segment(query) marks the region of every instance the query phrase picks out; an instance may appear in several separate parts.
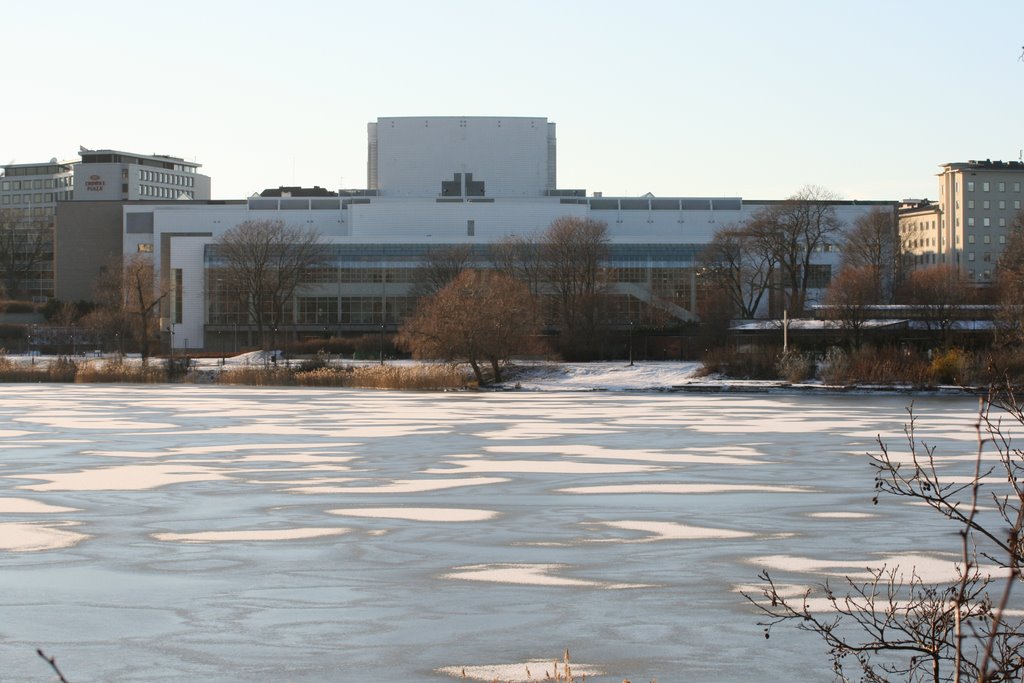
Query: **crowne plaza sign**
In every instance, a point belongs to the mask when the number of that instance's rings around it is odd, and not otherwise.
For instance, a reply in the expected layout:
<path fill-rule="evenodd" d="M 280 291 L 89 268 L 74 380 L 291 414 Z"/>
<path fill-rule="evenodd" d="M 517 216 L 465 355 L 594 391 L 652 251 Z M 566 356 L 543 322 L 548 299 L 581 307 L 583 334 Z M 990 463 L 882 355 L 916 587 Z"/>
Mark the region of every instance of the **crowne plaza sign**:
<path fill-rule="evenodd" d="M 105 186 L 105 180 L 99 175 L 93 174 L 86 180 L 85 187 L 86 191 L 103 191 Z"/>

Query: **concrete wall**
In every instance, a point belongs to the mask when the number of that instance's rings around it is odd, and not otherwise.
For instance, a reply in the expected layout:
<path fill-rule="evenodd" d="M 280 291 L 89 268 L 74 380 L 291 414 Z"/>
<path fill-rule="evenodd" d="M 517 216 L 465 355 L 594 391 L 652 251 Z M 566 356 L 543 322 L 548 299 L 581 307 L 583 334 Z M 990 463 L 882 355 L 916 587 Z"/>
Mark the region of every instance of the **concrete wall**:
<path fill-rule="evenodd" d="M 508 117 L 394 117 L 379 119 L 371 129 L 371 154 L 376 153 L 376 158 L 370 158 L 369 179 L 385 197 L 436 197 L 441 195 L 441 182 L 453 179 L 453 173 L 473 173 L 473 180 L 485 182 L 485 195 L 489 197 L 540 197 L 548 189 L 554 189 L 553 150 L 549 150 L 549 137 L 554 138 L 554 124 L 549 124 L 546 118 Z M 376 134 L 375 145 L 372 136 L 375 128 Z"/>
<path fill-rule="evenodd" d="M 54 253 L 55 297 L 65 301 L 89 300 L 93 298 L 95 282 L 103 267 L 120 267 L 123 250 L 123 238 L 122 201 L 66 201 L 57 203 Z"/>

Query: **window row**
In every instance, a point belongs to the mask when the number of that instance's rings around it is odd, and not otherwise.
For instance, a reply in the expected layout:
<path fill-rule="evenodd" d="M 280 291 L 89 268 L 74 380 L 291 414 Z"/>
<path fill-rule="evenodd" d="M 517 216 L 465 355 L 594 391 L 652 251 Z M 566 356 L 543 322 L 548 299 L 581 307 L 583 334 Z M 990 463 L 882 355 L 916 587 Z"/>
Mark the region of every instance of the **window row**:
<path fill-rule="evenodd" d="M 12 180 L 5 180 L 0 183 L 0 189 L 7 191 L 11 191 L 39 189 L 51 189 L 72 186 L 72 176 L 64 176 L 57 178 L 39 179 L 22 181 Z"/>
<path fill-rule="evenodd" d="M 311 269 L 304 272 L 301 281 L 306 284 L 361 283 L 401 282 L 405 283 L 412 282 L 416 275 L 414 268 L 362 268 L 342 267 L 338 268 L 327 266 Z"/>
<path fill-rule="evenodd" d="M 294 311 L 294 324 L 326 326 L 340 324 L 365 325 L 398 324 L 416 309 L 417 299 L 413 297 L 390 297 L 384 300 L 380 297 L 297 297 L 294 310 L 291 305 L 286 307 L 285 320 L 291 320 Z M 218 301 L 210 300 L 209 324 L 252 325 L 248 312 L 238 299 L 228 298 Z"/>
<path fill-rule="evenodd" d="M 999 200 L 996 204 L 996 208 L 1004 211 L 1007 207 L 1007 202 L 1004 200 Z M 992 208 L 992 202 L 989 200 L 983 200 L 981 208 L 987 210 Z M 967 205 L 967 209 L 976 209 L 976 204 L 974 200 L 968 200 Z M 1012 203 L 1014 209 L 1021 209 L 1021 200 L 1014 200 Z M 957 204 L 957 208 L 959 208 L 959 201 Z"/>
<path fill-rule="evenodd" d="M 1012 191 L 1019 193 L 1021 192 L 1021 182 L 1013 182 L 1012 184 L 1004 182 L 993 183 L 987 182 L 981 182 L 980 184 L 982 192 L 990 192 L 993 186 L 996 186 L 998 192 L 1005 192 L 1008 187 L 1012 186 Z M 966 188 L 968 192 L 974 192 L 976 183 L 973 181 L 967 181 Z"/>
<path fill-rule="evenodd" d="M 53 203 L 54 201 L 67 200 L 71 198 L 72 192 L 60 192 L 56 193 L 48 192 L 46 193 L 23 194 L 4 195 L 0 196 L 0 203 L 7 205 Z"/>
<path fill-rule="evenodd" d="M 178 199 L 183 194 L 189 199 L 194 199 L 194 192 L 190 190 L 178 190 L 174 188 L 170 188 L 147 185 L 138 185 L 138 192 L 140 196 L 148 197 Z"/>
<path fill-rule="evenodd" d="M 991 243 L 991 235 L 982 235 L 982 243 L 987 244 Z M 967 244 L 975 244 L 975 235 L 967 235 Z M 1006 236 L 1001 234 L 998 238 L 998 244 L 1006 244 Z"/>
<path fill-rule="evenodd" d="M 986 217 L 982 219 L 982 227 L 991 227 L 992 223 L 990 218 Z M 1007 223 L 1005 218 L 1002 217 L 998 219 L 998 227 L 1006 227 Z M 967 220 L 968 227 L 974 227 L 976 224 L 974 217 L 969 217 Z"/>
<path fill-rule="evenodd" d="M 139 181 L 150 182 L 188 187 L 194 186 L 194 178 L 186 176 L 181 176 L 169 173 L 141 169 L 138 171 Z"/>

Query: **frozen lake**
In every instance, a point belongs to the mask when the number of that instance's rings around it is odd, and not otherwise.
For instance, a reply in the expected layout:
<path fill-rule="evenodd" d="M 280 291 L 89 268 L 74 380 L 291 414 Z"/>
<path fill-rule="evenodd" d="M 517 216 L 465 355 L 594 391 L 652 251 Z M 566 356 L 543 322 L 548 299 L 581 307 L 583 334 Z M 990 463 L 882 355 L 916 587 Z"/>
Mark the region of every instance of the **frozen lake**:
<path fill-rule="evenodd" d="M 338 390 L 76 385 L 1 385 L 0 398 L 0 681 L 52 680 L 36 648 L 54 656 L 70 681 L 442 681 L 460 678 L 525 680 L 525 662 L 558 658 L 569 647 L 576 672 L 601 672 L 587 681 L 832 680 L 822 644 L 788 628 L 764 641 L 756 615 L 738 593 L 766 565 L 792 583 L 820 580 L 822 571 L 848 574 L 915 547 L 925 556 L 956 548 L 955 529 L 925 510 L 893 499 L 871 506 L 873 476 L 865 455 L 879 432 L 900 451 L 909 397 L 865 395 L 593 393 L 479 393 L 423 394 Z M 965 397 L 915 398 L 919 436 L 949 456 L 973 453 L 976 400 Z M 529 664 L 535 678 L 543 679 L 544 664 Z"/>

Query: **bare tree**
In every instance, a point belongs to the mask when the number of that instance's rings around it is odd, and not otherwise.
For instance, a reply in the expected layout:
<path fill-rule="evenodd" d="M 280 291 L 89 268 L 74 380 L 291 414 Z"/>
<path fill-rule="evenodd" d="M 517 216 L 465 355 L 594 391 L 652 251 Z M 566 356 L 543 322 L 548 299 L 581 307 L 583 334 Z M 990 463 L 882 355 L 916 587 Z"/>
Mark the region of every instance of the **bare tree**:
<path fill-rule="evenodd" d="M 607 284 L 604 264 L 609 255 L 607 225 L 603 222 L 588 218 L 561 217 L 555 219 L 543 235 L 540 243 L 541 273 L 544 286 L 549 289 L 554 304 L 555 318 L 560 332 L 562 350 L 572 353 L 592 354 L 603 320 L 602 316 L 607 304 Z"/>
<path fill-rule="evenodd" d="M 479 383 L 483 385 L 486 381 L 481 364 L 490 364 L 495 382 L 502 381 L 502 365 L 514 354 L 535 352 L 540 328 L 537 302 L 524 283 L 501 273 L 489 271 L 465 270 L 432 298 L 426 299 L 414 316 L 403 325 L 397 342 L 416 357 L 469 362 Z"/>
<path fill-rule="evenodd" d="M 837 680 L 850 681 L 846 667 L 852 662 L 862 681 L 881 682 L 896 676 L 908 681 L 1000 682 L 1021 680 L 1024 669 L 1024 620 L 1008 611 L 1011 596 L 1021 580 L 1021 564 L 1024 553 L 1024 452 L 1012 444 L 1012 427 L 1024 426 L 1024 408 L 1011 389 L 1001 389 L 982 399 L 976 426 L 978 448 L 974 458 L 965 464 L 961 458 L 941 458 L 915 438 L 913 411 L 906 429 L 909 454 L 891 454 L 881 439 L 879 453 L 871 455 L 875 474 L 875 505 L 884 494 L 916 502 L 952 521 L 957 528 L 958 559 L 955 576 L 946 583 L 928 583 L 911 567 L 887 566 L 870 568 L 867 582 L 847 577 L 841 590 L 826 582 L 806 589 L 795 596 L 762 571 L 763 588 L 759 596 L 745 595 L 762 612 L 765 637 L 780 623 L 793 623 L 800 629 L 817 634 L 826 643 Z M 953 464 L 960 462 L 970 469 L 960 472 Z"/>
<path fill-rule="evenodd" d="M 930 331 L 938 331 L 942 333 L 944 343 L 948 343 L 950 331 L 960 315 L 965 304 L 969 303 L 971 291 L 960 269 L 955 266 L 946 264 L 930 266 L 916 269 L 909 274 L 898 293 L 898 299 L 902 303 L 915 305 L 921 312 L 927 327 Z"/>
<path fill-rule="evenodd" d="M 845 233 L 842 250 L 842 267 L 868 268 L 878 277 L 879 283 L 878 291 L 880 296 L 878 303 L 891 303 L 902 276 L 902 265 L 903 245 L 897 227 L 894 211 L 890 208 L 877 207 L 868 213 L 858 217 L 852 228 Z"/>
<path fill-rule="evenodd" d="M 834 277 L 824 297 L 824 302 L 827 307 L 828 317 L 837 323 L 840 329 L 846 333 L 851 346 L 856 347 L 860 345 L 866 324 L 871 317 L 869 306 L 880 303 L 882 286 L 877 272 L 873 266 L 846 266 Z"/>
<path fill-rule="evenodd" d="M 152 258 L 146 254 L 137 254 L 126 260 L 119 268 L 112 264 L 103 270 L 97 281 L 95 296 L 98 306 L 83 319 L 84 325 L 100 337 L 114 338 L 120 350 L 133 345 L 138 348 L 144 361 L 152 355 L 152 349 L 159 339 L 159 306 L 168 294 L 168 289 L 156 281 Z"/>
<path fill-rule="evenodd" d="M 701 268 L 700 273 L 704 285 L 712 287 L 724 293 L 736 313 L 742 318 L 751 318 L 755 317 L 774 276 L 776 263 L 773 251 L 764 248 L 765 244 L 745 228 L 732 225 L 715 231 L 711 241 L 699 257 Z"/>
<path fill-rule="evenodd" d="M 53 238 L 51 225 L 46 221 L 34 219 L 26 215 L 19 209 L 0 209 L 0 274 L 8 297 L 16 297 L 28 290 L 26 281 L 39 271 L 40 266 L 52 259 Z"/>
<path fill-rule="evenodd" d="M 411 292 L 416 297 L 430 296 L 438 292 L 459 276 L 464 270 L 474 267 L 474 252 L 472 246 L 467 244 L 458 244 L 432 249 L 426 253 L 424 260 L 413 275 L 413 286 Z"/>
<path fill-rule="evenodd" d="M 1024 340 L 1024 208 L 1016 214 L 1008 232 L 1007 240 L 999 259 L 996 271 L 996 281 L 998 296 L 997 323 L 996 330 L 1002 341 L 1017 344 Z"/>
<path fill-rule="evenodd" d="M 511 235 L 491 245 L 490 258 L 496 270 L 524 282 L 534 294 L 540 294 L 542 280 L 541 243 L 533 236 Z"/>
<path fill-rule="evenodd" d="M 260 343 L 266 347 L 268 329 L 271 333 L 270 344 L 276 346 L 278 327 L 286 323 L 286 315 L 305 272 L 325 262 L 326 254 L 318 234 L 313 231 L 286 226 L 282 221 L 253 220 L 244 222 L 224 232 L 216 242 L 217 274 L 226 284 L 228 289 L 237 294 L 250 318 L 256 325 Z"/>
<path fill-rule="evenodd" d="M 761 249 L 771 254 L 777 266 L 782 288 L 782 306 L 794 317 L 803 313 L 809 286 L 813 272 L 812 261 L 815 254 L 827 246 L 839 232 L 841 227 L 833 206 L 838 197 L 825 189 L 815 186 L 805 186 L 798 193 L 779 204 L 767 207 L 757 212 L 748 222 L 748 228 L 761 244 Z"/>

